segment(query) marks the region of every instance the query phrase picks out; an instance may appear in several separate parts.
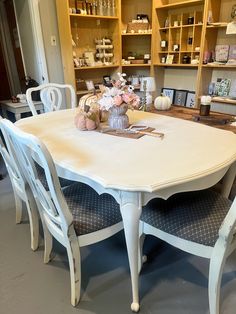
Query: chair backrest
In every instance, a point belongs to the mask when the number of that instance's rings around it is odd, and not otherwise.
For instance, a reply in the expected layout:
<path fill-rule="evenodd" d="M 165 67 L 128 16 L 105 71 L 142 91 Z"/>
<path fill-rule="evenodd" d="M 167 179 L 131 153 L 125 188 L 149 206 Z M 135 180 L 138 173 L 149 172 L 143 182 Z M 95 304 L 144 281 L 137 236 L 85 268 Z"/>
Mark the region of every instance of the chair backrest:
<path fill-rule="evenodd" d="M 60 185 L 53 160 L 45 145 L 39 139 L 32 135 L 22 131 L 8 120 L 2 119 L 0 122 L 0 126 L 5 135 L 7 135 L 8 142 L 11 149 L 18 156 L 17 161 L 18 165 L 23 171 L 25 178 L 29 184 L 45 222 L 48 228 L 54 236 L 59 237 L 62 243 L 65 243 L 65 239 L 63 235 L 67 235 L 74 233 L 73 222 L 73 218 L 63 194 Z M 35 165 L 35 160 L 41 165 L 44 170 L 49 189 L 48 192 L 39 179 Z M 71 231 L 67 230 L 71 227 Z"/>
<path fill-rule="evenodd" d="M 0 152 L 2 156 L 9 174 L 9 175 L 14 191 L 22 196 L 23 196 L 26 181 L 25 180 L 21 173 L 21 171 L 18 166 L 16 162 L 17 158 L 15 154 L 14 150 L 11 149 L 11 146 L 9 142 L 8 136 L 4 129 L 2 129 L 2 135 L 3 135 L 6 147 L 4 145 L 0 140 Z M 0 122 L 4 121 L 5 120 L 0 117 Z"/>
<path fill-rule="evenodd" d="M 76 94 L 74 89 L 71 85 L 67 84 L 66 84 L 47 83 L 49 84 L 43 84 L 39 86 L 30 88 L 26 90 L 26 96 L 27 102 L 33 115 L 37 115 L 37 112 L 35 108 L 34 103 L 32 100 L 32 93 L 38 91 L 40 91 L 40 97 L 42 102 L 44 106 L 44 110 L 45 112 L 54 111 L 60 110 L 62 105 L 63 97 L 63 91 L 68 91 L 70 96 L 71 108 L 75 108 L 76 106 Z"/>

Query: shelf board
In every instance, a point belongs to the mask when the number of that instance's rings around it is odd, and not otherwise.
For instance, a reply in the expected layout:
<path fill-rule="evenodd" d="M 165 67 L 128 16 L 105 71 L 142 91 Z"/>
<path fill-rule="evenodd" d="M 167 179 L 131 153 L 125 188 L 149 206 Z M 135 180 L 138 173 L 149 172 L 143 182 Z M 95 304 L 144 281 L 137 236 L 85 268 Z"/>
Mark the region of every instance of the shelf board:
<path fill-rule="evenodd" d="M 236 99 L 227 98 L 223 97 L 222 97 L 217 96 L 213 97 L 211 101 L 214 102 L 225 103 L 229 104 L 236 105 Z"/>
<path fill-rule="evenodd" d="M 203 24 L 204 23 L 199 23 L 201 24 L 188 24 L 182 25 L 183 28 L 194 27 L 201 26 L 202 28 Z"/>
<path fill-rule="evenodd" d="M 164 31 L 166 31 L 170 29 L 170 27 L 160 27 L 159 30 Z M 180 26 L 176 27 L 174 28 L 180 28 Z"/>
<path fill-rule="evenodd" d="M 219 24 L 215 25 L 207 25 L 206 28 L 209 29 L 225 28 L 226 28 L 228 23 L 226 22 L 219 22 Z"/>
<path fill-rule="evenodd" d="M 236 65 L 215 65 L 217 64 L 213 65 L 209 65 L 205 64 L 207 65 L 202 65 L 202 67 L 207 68 L 212 68 L 225 69 L 229 69 L 234 68 L 235 70 L 236 66 Z"/>
<path fill-rule="evenodd" d="M 149 67 L 152 65 L 148 64 L 123 64 L 120 66 L 125 67 Z"/>
<path fill-rule="evenodd" d="M 189 64 L 167 64 L 159 63 L 155 63 L 154 66 L 169 67 L 180 67 L 193 68 L 197 68 L 198 66 L 199 65 Z"/>
<path fill-rule="evenodd" d="M 76 93 L 76 95 L 83 95 L 91 93 L 92 95 L 92 93 L 87 90 L 77 90 Z"/>
<path fill-rule="evenodd" d="M 83 18 L 98 19 L 103 19 L 118 20 L 118 17 L 116 16 L 110 16 L 94 15 L 86 15 L 80 14 L 70 13 L 69 16 L 74 17 Z"/>
<path fill-rule="evenodd" d="M 119 67 L 119 65 L 117 64 L 113 64 L 115 65 L 109 65 L 93 66 L 77 67 L 74 68 L 74 70 L 84 70 L 82 71 L 87 70 L 99 69 L 106 68 L 110 68 Z"/>
<path fill-rule="evenodd" d="M 194 27 L 201 26 L 202 28 L 203 24 L 204 23 L 201 23 L 197 24 L 185 24 L 176 26 L 164 27 L 160 27 L 159 30 L 162 31 L 166 31 L 170 29 L 177 29 L 190 27 Z"/>
<path fill-rule="evenodd" d="M 152 35 L 151 31 L 150 33 L 122 33 L 122 36 L 143 36 Z"/>
<path fill-rule="evenodd" d="M 156 9 L 167 9 L 178 8 L 192 6 L 203 4 L 205 2 L 202 0 L 191 0 L 189 1 L 184 1 L 173 3 L 168 4 L 159 6 L 156 6 Z"/>
<path fill-rule="evenodd" d="M 180 53 L 180 51 L 159 51 L 156 53 L 161 54 L 169 54 Z"/>
<path fill-rule="evenodd" d="M 179 29 L 183 26 L 177 25 L 179 26 L 171 26 L 165 29 Z"/>
<path fill-rule="evenodd" d="M 190 50 L 181 50 L 180 53 L 200 53 L 200 51 Z"/>
<path fill-rule="evenodd" d="M 172 51 L 168 50 L 170 51 L 159 51 L 156 53 L 161 54 L 167 54 L 182 53 L 200 53 L 199 51 L 191 50 L 186 50 L 176 51 Z"/>

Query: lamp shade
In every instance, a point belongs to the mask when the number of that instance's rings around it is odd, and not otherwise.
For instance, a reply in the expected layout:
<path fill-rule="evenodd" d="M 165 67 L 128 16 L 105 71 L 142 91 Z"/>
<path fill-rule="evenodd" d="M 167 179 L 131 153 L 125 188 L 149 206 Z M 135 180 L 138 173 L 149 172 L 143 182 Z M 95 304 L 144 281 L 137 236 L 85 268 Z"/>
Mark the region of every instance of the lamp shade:
<path fill-rule="evenodd" d="M 141 91 L 152 92 L 156 90 L 155 81 L 154 77 L 143 77 L 141 81 L 140 90 Z M 146 85 L 146 90 L 145 87 L 145 83 Z"/>

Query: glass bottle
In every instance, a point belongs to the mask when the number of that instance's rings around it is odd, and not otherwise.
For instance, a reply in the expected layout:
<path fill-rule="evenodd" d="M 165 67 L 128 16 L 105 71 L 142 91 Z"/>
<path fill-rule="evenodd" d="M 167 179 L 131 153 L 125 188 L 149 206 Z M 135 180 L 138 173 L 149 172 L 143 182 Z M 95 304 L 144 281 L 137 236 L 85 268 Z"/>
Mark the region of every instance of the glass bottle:
<path fill-rule="evenodd" d="M 98 15 L 102 16 L 103 14 L 103 1 L 102 0 L 98 0 L 97 7 L 97 11 Z"/>
<path fill-rule="evenodd" d="M 111 14 L 112 16 L 116 16 L 116 0 L 111 0 Z"/>
<path fill-rule="evenodd" d="M 107 14 L 105 15 L 112 16 L 112 11 L 111 0 L 107 0 L 107 13 L 106 11 Z"/>
<path fill-rule="evenodd" d="M 103 16 L 107 16 L 108 15 L 107 12 L 107 2 L 108 1 L 104 0 L 102 1 L 103 15 Z"/>

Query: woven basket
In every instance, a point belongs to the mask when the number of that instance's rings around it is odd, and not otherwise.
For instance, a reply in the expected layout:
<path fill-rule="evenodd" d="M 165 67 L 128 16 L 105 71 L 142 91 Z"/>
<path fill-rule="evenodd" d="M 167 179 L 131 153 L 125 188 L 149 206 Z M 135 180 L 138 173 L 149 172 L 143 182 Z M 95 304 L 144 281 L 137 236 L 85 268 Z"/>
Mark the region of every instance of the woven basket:
<path fill-rule="evenodd" d="M 130 33 L 133 31 L 134 33 L 138 33 L 140 29 L 140 31 L 145 31 L 149 29 L 149 23 L 128 23 L 127 27 L 127 31 L 125 32 Z"/>

